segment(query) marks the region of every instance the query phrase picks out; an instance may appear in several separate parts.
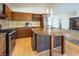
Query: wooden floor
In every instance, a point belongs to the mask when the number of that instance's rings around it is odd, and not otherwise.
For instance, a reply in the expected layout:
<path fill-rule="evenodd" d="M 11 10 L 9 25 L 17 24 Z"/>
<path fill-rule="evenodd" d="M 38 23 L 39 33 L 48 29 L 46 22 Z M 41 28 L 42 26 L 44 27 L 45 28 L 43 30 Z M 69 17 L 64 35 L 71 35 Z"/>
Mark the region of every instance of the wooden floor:
<path fill-rule="evenodd" d="M 24 38 L 16 39 L 16 43 L 12 56 L 35 56 L 36 54 L 36 52 L 34 51 L 32 51 L 31 42 L 31 37 L 27 38 Z"/>
<path fill-rule="evenodd" d="M 49 54 L 48 50 L 40 53 L 36 53 L 36 51 L 32 51 L 31 41 L 31 37 L 27 38 L 24 38 L 16 39 L 16 43 L 12 56 L 49 56 Z M 61 56 L 59 47 L 57 50 L 57 54 L 56 52 L 55 57 L 56 55 Z"/>

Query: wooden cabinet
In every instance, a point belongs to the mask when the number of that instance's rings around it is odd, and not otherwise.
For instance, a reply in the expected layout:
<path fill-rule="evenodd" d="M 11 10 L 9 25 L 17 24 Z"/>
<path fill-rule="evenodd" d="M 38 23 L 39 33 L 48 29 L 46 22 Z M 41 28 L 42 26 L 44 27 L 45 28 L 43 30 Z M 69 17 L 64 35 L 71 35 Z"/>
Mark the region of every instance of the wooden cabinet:
<path fill-rule="evenodd" d="M 31 29 L 29 28 L 23 27 L 19 27 L 21 28 L 16 28 L 16 38 L 22 38 L 31 37 Z"/>
<path fill-rule="evenodd" d="M 16 28 L 16 38 L 21 38 L 26 37 L 26 33 L 24 32 L 26 32 L 26 28 L 22 27 L 24 28 L 20 27 L 22 28 Z"/>
<path fill-rule="evenodd" d="M 54 48 L 61 46 L 61 44 L 62 36 L 55 36 L 54 39 Z"/>
<path fill-rule="evenodd" d="M 6 46 L 5 35 L 2 35 L 0 38 L 0 56 L 2 56 L 6 54 L 6 47 L 5 44 Z"/>
<path fill-rule="evenodd" d="M 50 47 L 50 36 L 46 35 L 39 35 L 33 32 L 32 33 L 32 49 L 38 51 L 36 52 L 40 52 L 48 50 Z"/>
<path fill-rule="evenodd" d="M 27 21 L 32 20 L 32 15 L 33 14 L 29 13 L 17 12 L 13 12 L 12 17 L 13 15 L 13 20 L 18 21 L 24 21 L 29 20 Z"/>
<path fill-rule="evenodd" d="M 32 21 L 40 21 L 42 16 L 41 14 L 32 14 Z"/>
<path fill-rule="evenodd" d="M 46 51 L 46 50 L 50 49 L 50 39 L 51 39 L 50 35 L 40 35 L 32 31 L 32 49 L 37 51 L 38 52 Z M 54 48 L 61 46 L 61 44 L 62 36 L 54 36 Z"/>
<path fill-rule="evenodd" d="M 43 14 L 32 14 L 32 21 L 40 21 L 40 27 L 43 28 L 44 26 Z"/>
<path fill-rule="evenodd" d="M 50 47 L 50 36 L 42 35 L 37 35 L 37 52 L 40 52 L 48 50 Z"/>
<path fill-rule="evenodd" d="M 5 6 L 5 16 L 7 20 L 12 20 L 12 11 L 6 4 Z"/>
<path fill-rule="evenodd" d="M 31 29 L 30 28 L 26 28 L 26 37 L 31 37 L 32 36 L 31 33 Z"/>

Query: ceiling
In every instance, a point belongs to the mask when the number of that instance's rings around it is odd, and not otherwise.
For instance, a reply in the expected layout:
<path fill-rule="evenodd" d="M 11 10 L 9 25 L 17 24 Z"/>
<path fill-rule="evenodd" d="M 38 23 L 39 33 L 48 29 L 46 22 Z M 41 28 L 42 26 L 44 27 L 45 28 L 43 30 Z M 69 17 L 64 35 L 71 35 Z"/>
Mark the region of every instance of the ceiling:
<path fill-rule="evenodd" d="M 8 3 L 7 5 L 14 11 L 29 12 L 34 12 L 32 11 L 40 13 L 46 13 L 46 9 L 49 8 L 47 9 L 54 7 L 52 8 L 56 7 L 57 4 L 55 3 Z"/>
<path fill-rule="evenodd" d="M 17 11 L 28 12 L 32 12 L 33 11 L 39 13 L 45 13 L 47 8 L 49 9 L 52 8 L 52 13 L 56 15 L 57 14 L 67 13 L 71 12 L 75 12 L 79 11 L 79 3 L 10 3 L 6 5 L 10 5 L 9 6 L 13 11 Z"/>

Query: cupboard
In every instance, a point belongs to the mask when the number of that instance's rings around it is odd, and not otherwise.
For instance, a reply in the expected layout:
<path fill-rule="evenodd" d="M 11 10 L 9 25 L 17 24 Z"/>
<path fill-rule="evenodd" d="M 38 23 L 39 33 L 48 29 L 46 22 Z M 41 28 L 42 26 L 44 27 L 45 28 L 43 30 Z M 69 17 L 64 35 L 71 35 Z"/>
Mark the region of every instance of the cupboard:
<path fill-rule="evenodd" d="M 29 13 L 17 12 L 11 12 L 13 13 L 12 16 L 13 16 L 12 19 L 16 21 L 26 21 L 29 20 L 27 21 L 32 20 L 32 15 L 33 14 Z"/>
<path fill-rule="evenodd" d="M 5 44 L 6 46 L 5 42 L 6 43 L 5 39 L 5 35 L 2 34 L 1 38 L 0 36 L 0 56 L 2 56 L 6 55 L 6 47 Z"/>
<path fill-rule="evenodd" d="M 20 27 L 15 29 L 16 31 L 16 38 L 22 38 L 31 37 L 31 29 L 29 28 L 24 27 Z"/>
<path fill-rule="evenodd" d="M 32 21 L 40 21 L 42 16 L 41 14 L 32 14 Z"/>
<path fill-rule="evenodd" d="M 4 8 L 5 9 L 5 13 L 4 13 L 7 20 L 12 20 L 12 11 L 6 4 Z"/>

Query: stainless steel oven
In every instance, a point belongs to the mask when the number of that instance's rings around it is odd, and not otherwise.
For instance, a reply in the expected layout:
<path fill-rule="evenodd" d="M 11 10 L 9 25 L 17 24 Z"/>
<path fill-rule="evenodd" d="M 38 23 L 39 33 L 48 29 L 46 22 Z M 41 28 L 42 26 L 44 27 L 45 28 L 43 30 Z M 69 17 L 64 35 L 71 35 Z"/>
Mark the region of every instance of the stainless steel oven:
<path fill-rule="evenodd" d="M 11 31 L 13 32 L 9 33 L 9 55 L 13 55 L 12 54 L 15 44 L 15 31 Z"/>
<path fill-rule="evenodd" d="M 4 29 L 0 30 L 0 32 L 6 33 L 6 56 L 7 56 L 11 55 L 15 44 L 15 30 L 13 29 Z"/>

